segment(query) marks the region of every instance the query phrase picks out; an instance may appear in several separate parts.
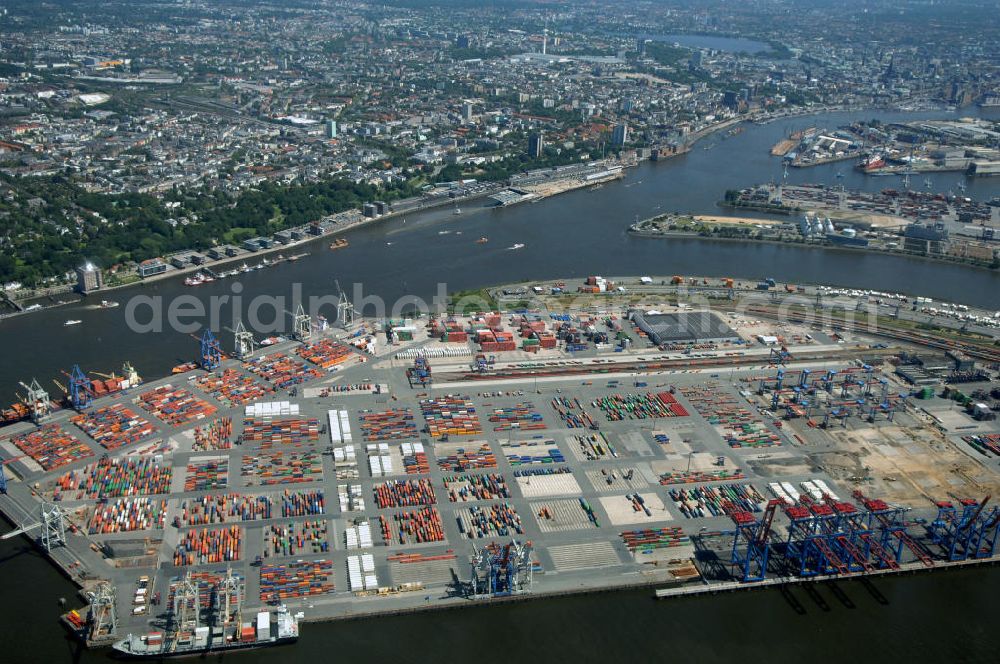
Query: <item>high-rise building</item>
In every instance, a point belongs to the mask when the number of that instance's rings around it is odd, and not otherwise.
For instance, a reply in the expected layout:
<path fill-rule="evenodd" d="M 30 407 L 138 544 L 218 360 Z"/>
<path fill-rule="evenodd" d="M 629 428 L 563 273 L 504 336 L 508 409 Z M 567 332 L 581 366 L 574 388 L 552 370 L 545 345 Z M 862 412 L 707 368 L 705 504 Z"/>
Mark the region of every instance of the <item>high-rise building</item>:
<path fill-rule="evenodd" d="M 336 138 L 338 134 L 338 129 L 336 120 L 328 120 L 326 127 L 326 134 L 327 138 Z"/>
<path fill-rule="evenodd" d="M 612 134 L 612 144 L 615 146 L 620 147 L 624 146 L 628 139 L 628 129 L 626 124 L 619 124 L 614 126 Z"/>
<path fill-rule="evenodd" d="M 468 101 L 463 104 L 462 117 L 464 122 L 471 122 L 473 118 L 474 109 L 474 105 Z"/>
<path fill-rule="evenodd" d="M 544 139 L 542 131 L 529 136 L 528 147 L 528 155 L 532 158 L 538 158 L 542 156 L 544 149 Z"/>
<path fill-rule="evenodd" d="M 88 261 L 85 265 L 76 268 L 77 282 L 77 290 L 85 294 L 102 288 L 103 284 L 102 274 L 98 268 Z"/>

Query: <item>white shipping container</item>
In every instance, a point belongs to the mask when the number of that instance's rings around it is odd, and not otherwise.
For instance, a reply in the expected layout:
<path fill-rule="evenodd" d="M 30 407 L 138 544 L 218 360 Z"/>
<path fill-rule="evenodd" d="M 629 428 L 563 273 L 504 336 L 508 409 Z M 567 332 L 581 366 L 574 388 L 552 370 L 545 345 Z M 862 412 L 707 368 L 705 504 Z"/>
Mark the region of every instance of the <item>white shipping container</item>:
<path fill-rule="evenodd" d="M 328 410 L 328 420 L 331 439 L 334 444 L 341 443 L 343 439 L 341 434 L 341 430 L 339 422 L 339 418 L 336 410 Z"/>
<path fill-rule="evenodd" d="M 799 500 L 800 494 L 794 487 L 793 485 L 788 482 L 781 482 L 781 487 L 792 500 L 793 502 L 797 502 Z"/>
<path fill-rule="evenodd" d="M 790 501 L 789 498 L 778 483 L 773 483 L 773 482 L 768 485 L 769 490 L 775 498 L 783 500 Z"/>
<path fill-rule="evenodd" d="M 817 487 L 820 491 L 828 495 L 835 500 L 839 500 L 839 498 L 822 479 L 814 479 L 813 482 Z"/>
<path fill-rule="evenodd" d="M 257 615 L 257 636 L 258 640 L 265 640 L 270 638 L 270 614 L 267 612 L 259 612 Z"/>

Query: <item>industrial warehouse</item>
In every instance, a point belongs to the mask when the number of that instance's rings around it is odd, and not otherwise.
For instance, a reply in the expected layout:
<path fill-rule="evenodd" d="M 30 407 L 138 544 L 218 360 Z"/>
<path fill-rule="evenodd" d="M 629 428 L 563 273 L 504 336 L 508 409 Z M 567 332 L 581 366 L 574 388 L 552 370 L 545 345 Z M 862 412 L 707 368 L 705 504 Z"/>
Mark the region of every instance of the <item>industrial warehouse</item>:
<path fill-rule="evenodd" d="M 558 308 L 558 296 L 539 295 L 528 308 L 399 320 L 355 320 L 350 303 L 342 301 L 337 325 L 326 329 L 299 313 L 293 338 L 260 347 L 240 324 L 230 343 L 205 332 L 192 351 L 198 359 L 166 378 L 98 394 L 84 367 L 70 371 L 67 406 L 58 409 L 37 381 L 28 386 L 33 419 L 3 429 L 0 508 L 80 586 L 88 605 L 67 613 L 63 621 L 92 645 L 111 644 L 120 652 L 165 655 L 218 647 L 255 647 L 296 640 L 300 623 L 489 601 L 647 585 L 661 597 L 815 579 L 968 565 L 993 559 L 1000 509 L 988 497 L 1000 488 L 1000 429 L 995 421 L 997 353 L 989 344 L 952 342 L 946 354 L 935 337 L 885 330 L 876 334 L 802 310 L 776 321 L 769 306 L 798 289 L 691 280 L 696 286 L 616 279 L 614 293 L 584 293 L 572 307 Z M 812 286 L 800 296 L 851 310 L 870 294 L 816 296 Z M 684 303 L 694 289 L 716 306 Z M 542 294 L 571 286 L 537 287 Z"/>
<path fill-rule="evenodd" d="M 647 335 L 651 342 L 657 345 L 668 343 L 733 343 L 739 341 L 739 336 L 714 313 L 703 311 L 684 311 L 676 313 L 645 313 L 636 311 L 631 316 L 637 327 Z"/>

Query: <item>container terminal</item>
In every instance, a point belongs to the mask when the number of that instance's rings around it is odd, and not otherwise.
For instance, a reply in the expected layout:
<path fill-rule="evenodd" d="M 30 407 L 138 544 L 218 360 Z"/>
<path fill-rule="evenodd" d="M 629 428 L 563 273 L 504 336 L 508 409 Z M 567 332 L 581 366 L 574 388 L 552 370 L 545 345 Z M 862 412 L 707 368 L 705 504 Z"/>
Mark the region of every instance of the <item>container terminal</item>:
<path fill-rule="evenodd" d="M 342 619 L 550 595 L 650 586 L 662 597 L 858 575 L 877 575 L 993 562 L 1000 519 L 1000 447 L 997 330 L 992 313 L 955 310 L 932 326 L 918 324 L 930 304 L 886 293 L 672 276 L 519 284 L 490 290 L 494 308 L 402 320 L 364 320 L 342 299 L 336 324 L 320 330 L 300 311 L 292 339 L 260 347 L 241 324 L 229 339 L 206 332 L 192 346 L 194 369 L 98 395 L 84 367 L 68 376 L 69 407 L 50 411 L 47 392 L 34 380 L 29 391 L 33 419 L 0 430 L 0 508 L 16 528 L 3 537 L 28 536 L 79 586 L 84 604 L 64 615 L 64 624 L 92 646 L 113 645 L 122 653 L 181 654 L 195 650 L 252 647 L 297 634 L 299 622 Z"/>

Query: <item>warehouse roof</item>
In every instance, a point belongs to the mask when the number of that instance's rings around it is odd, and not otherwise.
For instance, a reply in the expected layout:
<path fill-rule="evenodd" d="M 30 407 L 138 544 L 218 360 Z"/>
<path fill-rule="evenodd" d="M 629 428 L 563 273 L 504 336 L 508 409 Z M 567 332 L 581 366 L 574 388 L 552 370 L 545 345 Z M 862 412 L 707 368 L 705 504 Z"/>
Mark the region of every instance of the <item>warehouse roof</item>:
<path fill-rule="evenodd" d="M 707 311 L 689 311 L 674 313 L 645 313 L 636 311 L 632 313 L 633 320 L 649 337 L 655 344 L 670 343 L 692 343 L 713 340 L 739 340 L 739 335 L 726 324 L 717 314 Z"/>

